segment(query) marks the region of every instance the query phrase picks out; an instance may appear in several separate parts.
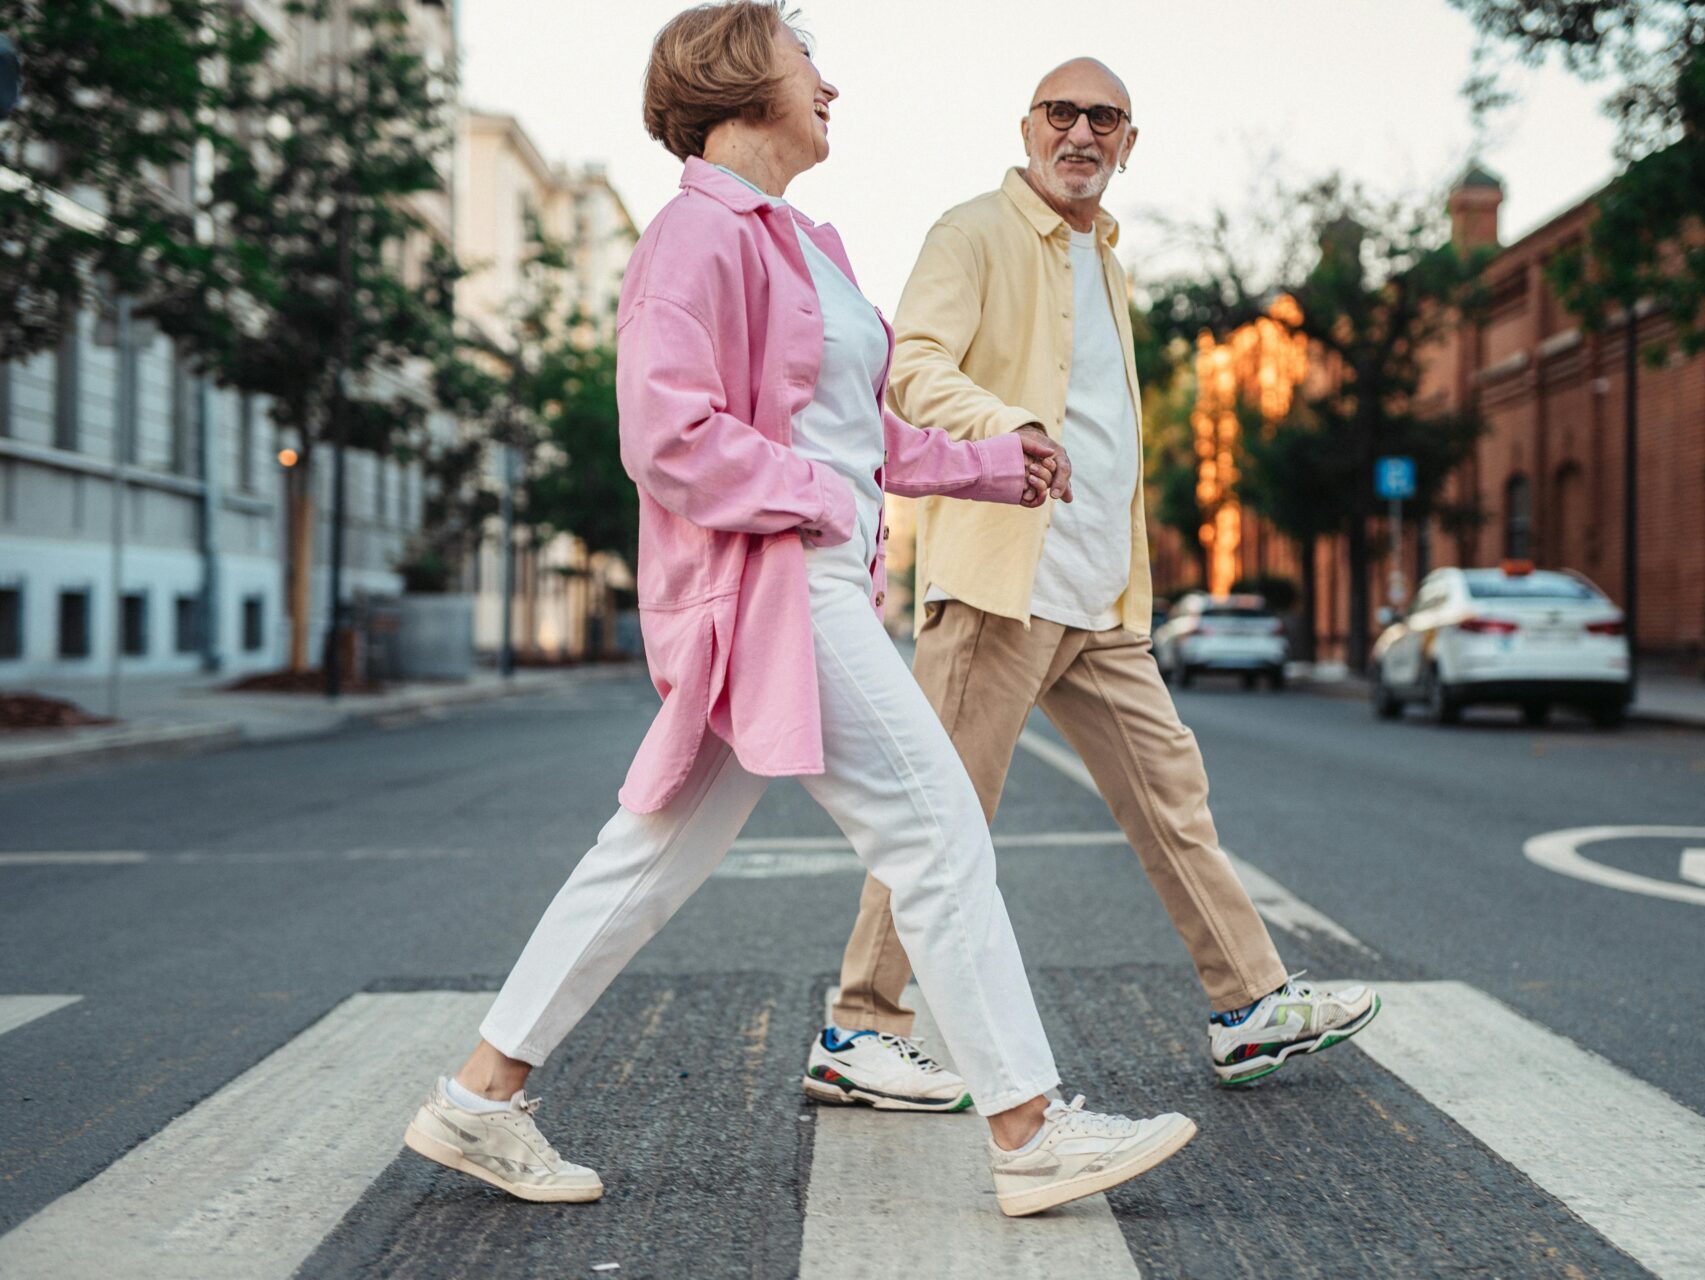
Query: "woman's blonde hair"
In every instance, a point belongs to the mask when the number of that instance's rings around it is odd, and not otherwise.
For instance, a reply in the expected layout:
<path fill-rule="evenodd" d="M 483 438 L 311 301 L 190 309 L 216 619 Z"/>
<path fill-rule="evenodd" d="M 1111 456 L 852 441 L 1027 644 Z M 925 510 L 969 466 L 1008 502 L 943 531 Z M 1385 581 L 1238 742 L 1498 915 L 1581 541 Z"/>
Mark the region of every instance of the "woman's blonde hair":
<path fill-rule="evenodd" d="M 702 155 L 708 133 L 715 125 L 732 118 L 764 119 L 770 112 L 782 75 L 776 64 L 774 41 L 778 25 L 790 25 L 796 13 L 785 8 L 785 0 L 727 0 L 689 8 L 669 21 L 656 36 L 645 74 L 643 116 L 646 130 L 680 160 Z"/>

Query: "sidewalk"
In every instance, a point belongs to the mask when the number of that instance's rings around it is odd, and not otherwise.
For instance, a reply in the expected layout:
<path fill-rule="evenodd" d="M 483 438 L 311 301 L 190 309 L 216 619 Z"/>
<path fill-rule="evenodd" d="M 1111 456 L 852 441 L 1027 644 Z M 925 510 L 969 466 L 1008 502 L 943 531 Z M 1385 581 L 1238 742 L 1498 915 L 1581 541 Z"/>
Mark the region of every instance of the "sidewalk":
<path fill-rule="evenodd" d="M 1636 698 L 1627 715 L 1631 721 L 1705 729 L 1705 680 L 1666 674 L 1643 674 L 1638 677 Z M 1298 686 L 1328 696 L 1363 699 L 1370 697 L 1367 679 L 1347 672 L 1340 666 L 1325 663 L 1311 674 L 1302 663 L 1296 665 L 1294 679 Z"/>
<path fill-rule="evenodd" d="M 395 685 L 380 693 L 345 694 L 335 701 L 311 694 L 225 692 L 220 689 L 232 676 L 132 677 L 122 685 L 118 724 L 72 728 L 0 732 L 0 777 L 51 769 L 67 764 L 145 753 L 210 750 L 245 742 L 263 742 L 319 736 L 353 725 L 425 712 L 432 709 L 535 693 L 637 669 L 635 664 L 601 664 L 561 669 L 521 669 L 507 682 L 494 672 L 480 671 L 466 682 L 418 682 Z M 32 684 L 30 691 L 71 701 L 96 714 L 107 713 L 107 688 L 99 681 L 51 682 Z"/>

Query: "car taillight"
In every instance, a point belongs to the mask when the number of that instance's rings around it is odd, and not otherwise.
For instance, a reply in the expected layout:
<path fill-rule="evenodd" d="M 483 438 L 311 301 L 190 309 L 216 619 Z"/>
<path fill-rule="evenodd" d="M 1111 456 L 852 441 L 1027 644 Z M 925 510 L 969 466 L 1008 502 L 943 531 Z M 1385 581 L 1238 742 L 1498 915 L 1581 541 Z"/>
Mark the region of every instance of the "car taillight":
<path fill-rule="evenodd" d="M 1622 636 L 1625 631 L 1625 622 L 1621 617 L 1611 620 L 1589 623 L 1585 625 L 1586 632 L 1596 635 L 1609 636 Z"/>
<path fill-rule="evenodd" d="M 1461 631 L 1475 634 L 1504 635 L 1512 634 L 1519 629 L 1519 625 L 1513 621 L 1475 617 L 1469 617 L 1456 624 Z"/>

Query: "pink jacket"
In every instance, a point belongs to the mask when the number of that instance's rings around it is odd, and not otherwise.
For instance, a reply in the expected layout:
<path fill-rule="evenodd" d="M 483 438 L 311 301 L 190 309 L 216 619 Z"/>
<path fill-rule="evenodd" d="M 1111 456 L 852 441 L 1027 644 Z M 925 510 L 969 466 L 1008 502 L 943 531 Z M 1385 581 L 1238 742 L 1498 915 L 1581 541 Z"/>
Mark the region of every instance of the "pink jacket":
<path fill-rule="evenodd" d="M 730 744 L 746 770 L 768 776 L 822 773 L 824 760 L 801 529 L 820 530 L 822 544 L 845 543 L 856 529 L 853 490 L 837 472 L 798 456 L 790 446 L 793 417 L 812 400 L 822 354 L 823 322 L 794 222 L 851 277 L 840 237 L 696 158 L 687 162 L 679 195 L 658 214 L 636 247 L 625 277 L 618 315 L 618 388 L 622 461 L 640 492 L 639 606 L 650 674 L 664 702 L 630 768 L 619 799 L 632 812 L 654 812 L 674 798 L 697 754 L 706 726 Z M 1023 494 L 1025 463 L 1016 434 L 965 444 L 910 426 L 883 407 L 886 453 L 878 484 L 905 497 L 932 494 L 1017 503 Z M 884 527 L 872 569 L 872 604 L 880 611 L 885 594 Z"/>

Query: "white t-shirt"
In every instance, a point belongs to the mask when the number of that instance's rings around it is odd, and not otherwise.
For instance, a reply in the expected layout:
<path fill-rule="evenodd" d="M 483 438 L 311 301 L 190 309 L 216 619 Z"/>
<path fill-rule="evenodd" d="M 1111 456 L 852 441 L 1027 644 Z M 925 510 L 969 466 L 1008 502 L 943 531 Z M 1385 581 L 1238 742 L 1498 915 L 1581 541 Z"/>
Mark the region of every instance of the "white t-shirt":
<path fill-rule="evenodd" d="M 824 323 L 824 348 L 813 400 L 794 417 L 792 447 L 798 455 L 832 468 L 848 480 L 853 490 L 857 515 L 856 540 L 862 538 L 864 563 L 874 561 L 882 495 L 875 476 L 884 463 L 885 435 L 878 394 L 888 355 L 887 333 L 871 304 L 838 266 L 807 235 L 795 221 L 798 240 L 818 295 Z M 723 165 L 717 168 L 765 195 L 776 206 L 785 208 L 787 201 L 770 195 Z"/>
<path fill-rule="evenodd" d="M 1072 503 L 1055 502 L 1032 590 L 1030 615 L 1084 630 L 1107 630 L 1120 625 L 1117 604 L 1129 581 L 1131 545 L 1130 513 L 1138 477 L 1138 431 L 1121 348 L 1094 233 L 1071 232 L 1070 250 L 1074 297 L 1073 351 L 1061 436 L 1072 461 Z M 931 587 L 925 601 L 950 599 L 944 591 Z"/>

